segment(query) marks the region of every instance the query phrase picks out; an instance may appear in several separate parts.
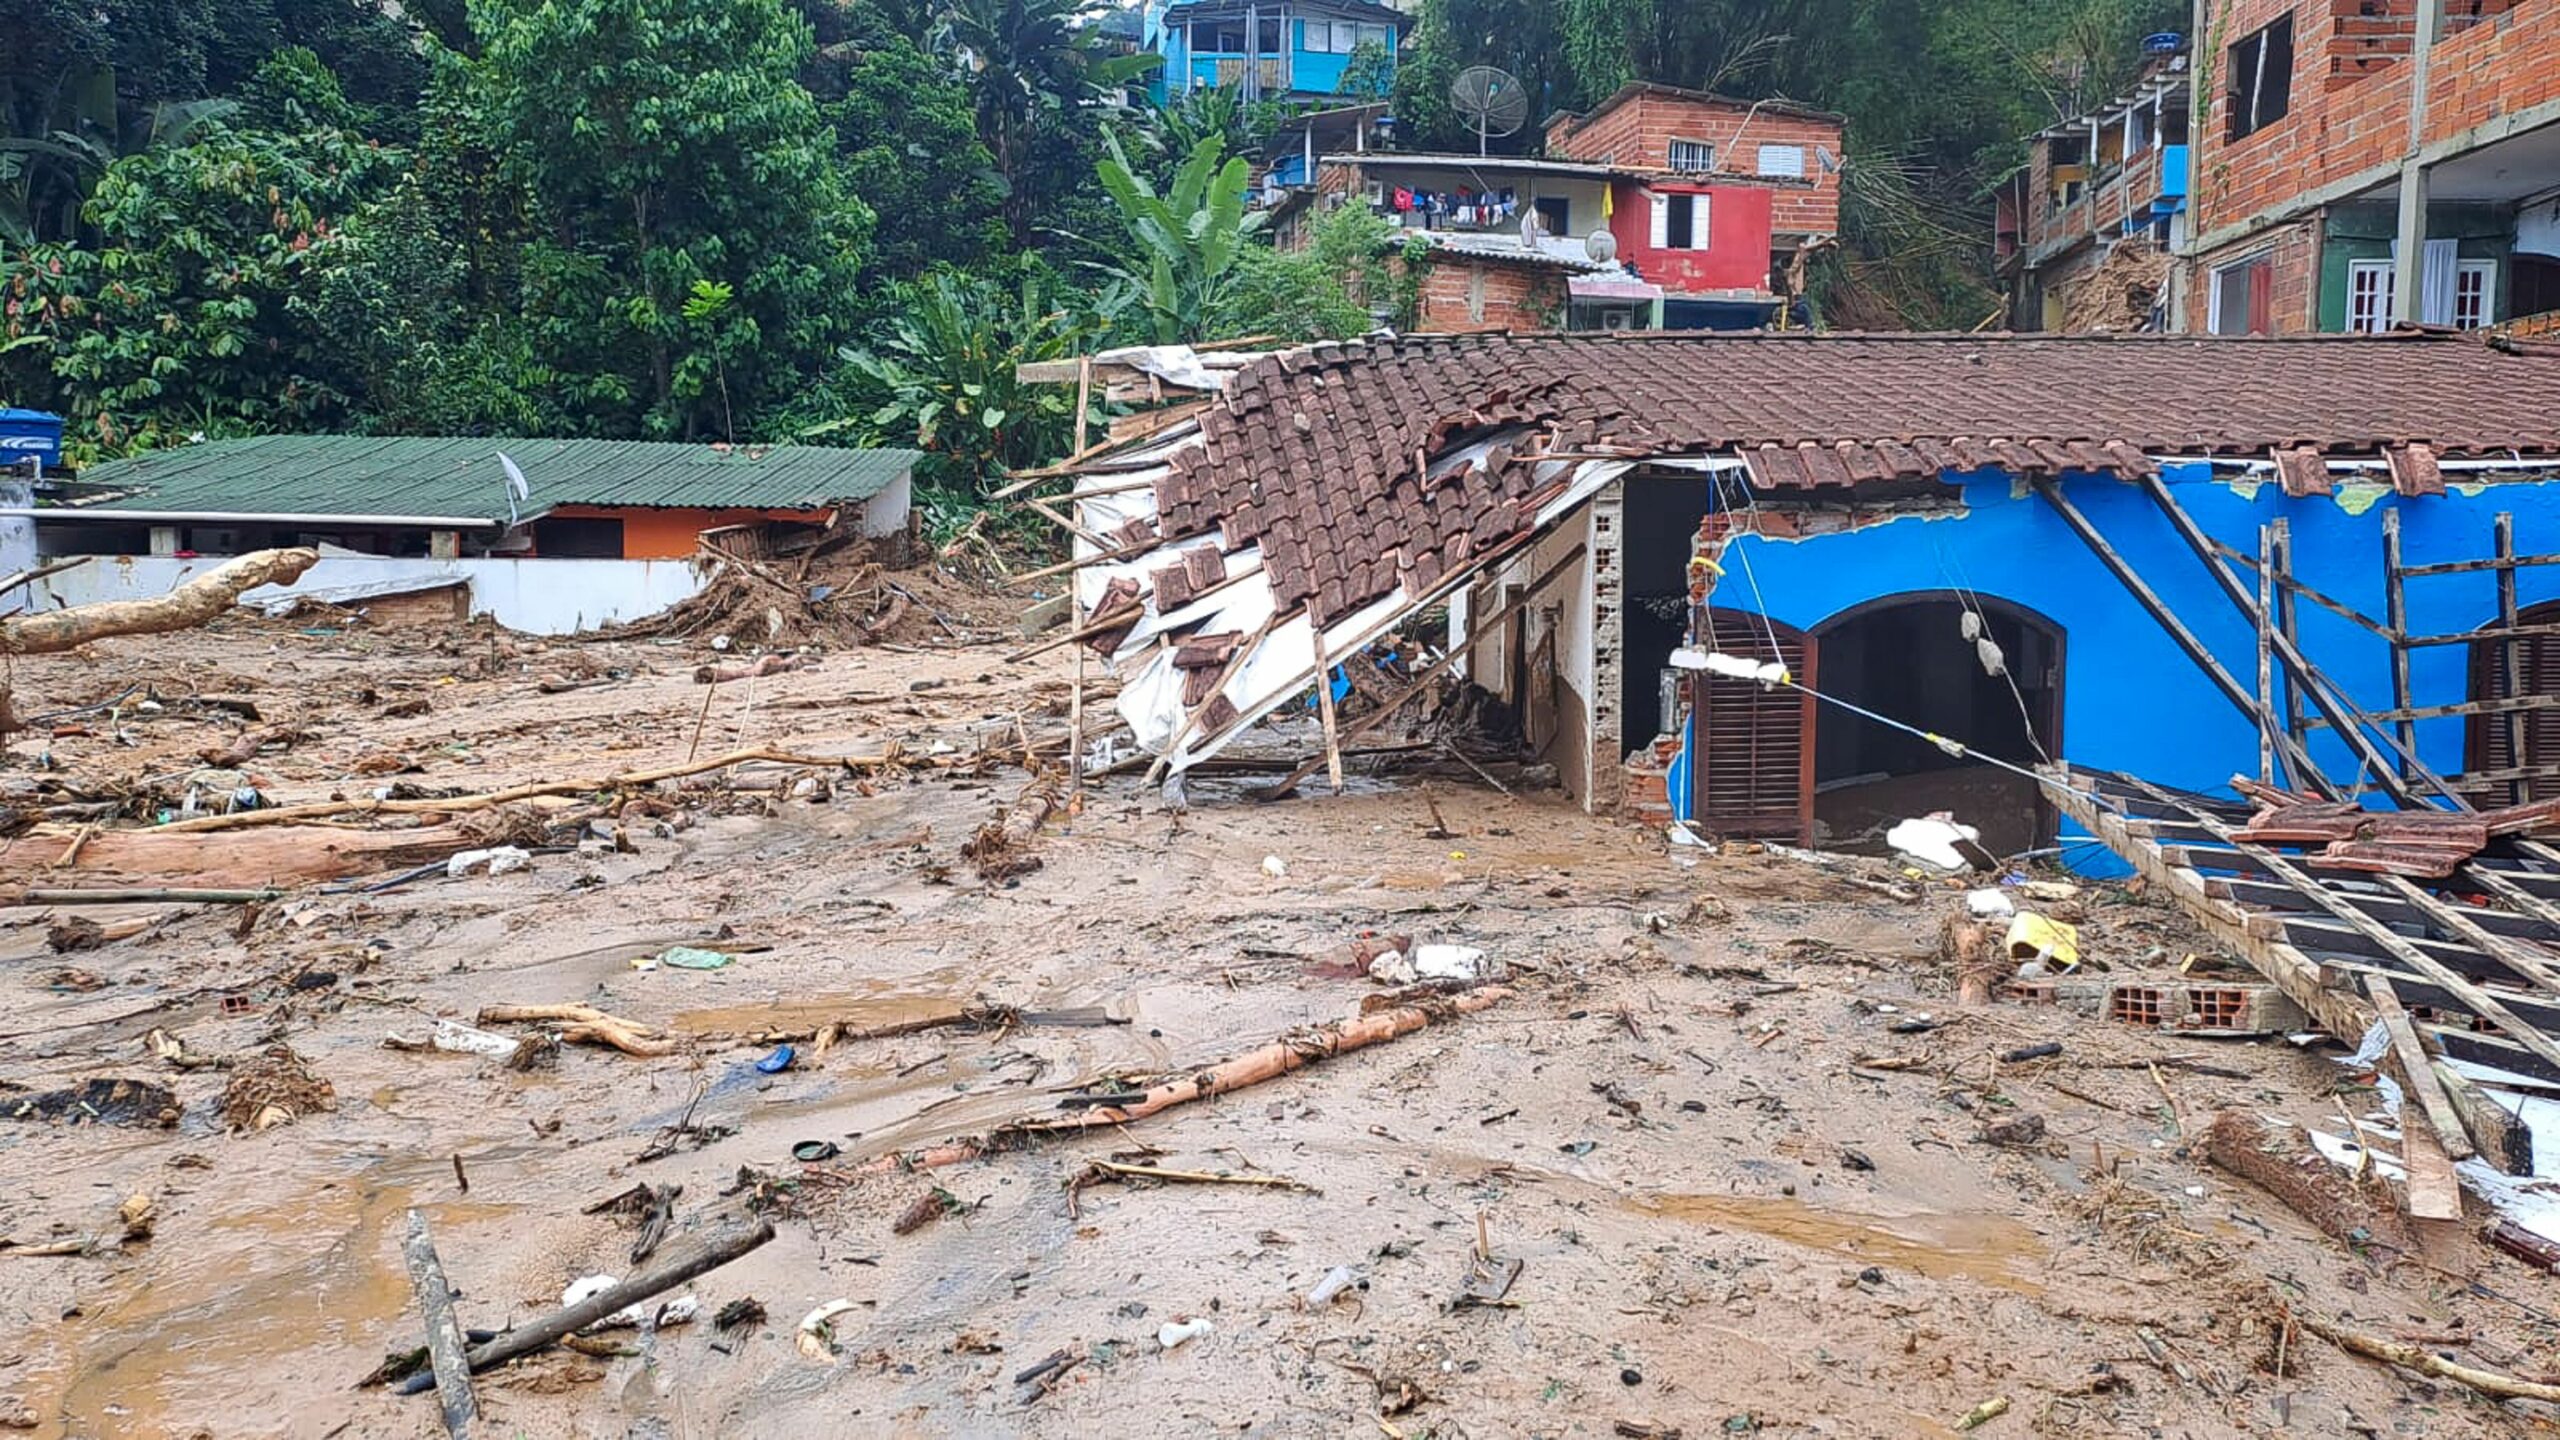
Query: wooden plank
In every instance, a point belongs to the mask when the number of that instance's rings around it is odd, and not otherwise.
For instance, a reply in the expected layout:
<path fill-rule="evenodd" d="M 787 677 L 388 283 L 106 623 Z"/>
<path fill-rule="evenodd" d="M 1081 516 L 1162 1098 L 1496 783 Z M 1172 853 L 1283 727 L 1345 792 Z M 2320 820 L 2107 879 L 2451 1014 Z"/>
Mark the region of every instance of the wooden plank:
<path fill-rule="evenodd" d="M 2036 478 L 2032 483 L 2046 502 L 2119 583 L 2216 687 L 2246 717 L 2256 719 L 2254 700 L 2186 624 L 2114 548 L 2051 478 Z M 2301 779 L 2314 785 L 2324 798 L 2338 798 L 2339 792 L 2321 774 L 2302 747 L 2299 737 L 2288 733 L 2283 746 Z M 2217 562 L 2214 571 L 2228 581 L 2229 575 Z"/>
<path fill-rule="evenodd" d="M 2429 1067 L 2480 1158 L 2503 1173 L 2524 1177 L 2534 1174 L 2532 1133 L 2523 1118 L 2443 1060 L 2432 1060 Z"/>
<path fill-rule="evenodd" d="M 2384 710 L 2368 712 L 2370 718 L 2381 721 L 2395 721 L 2469 717 L 2560 708 L 2560 695 L 2525 695 L 2510 697 Z M 2473 772 L 2465 772 L 2463 778 L 2467 781 L 2477 778 Z"/>
<path fill-rule="evenodd" d="M 2400 1120 L 2408 1213 L 2418 1220 L 2459 1221 L 2462 1217 L 2460 1188 L 2440 1131 L 2435 1130 L 2429 1118 L 2416 1108 L 2404 1105 Z"/>
<path fill-rule="evenodd" d="M 1332 669 L 1325 651 L 1323 626 L 1311 624 L 1314 657 L 1317 673 L 1316 684 L 1324 746 L 1325 761 L 1330 787 L 1338 796 L 1344 790 L 1344 775 L 1337 721 L 1336 702 L 1332 690 Z"/>
<path fill-rule="evenodd" d="M 2377 638 L 2389 640 L 2385 627 L 2355 608 L 2299 581 L 2289 573 L 2289 567 L 2278 566 L 2275 582 L 2281 592 L 2311 603 L 2365 629 Z M 2261 563 L 2234 547 L 2209 538 L 2209 543 L 2215 553 L 2245 568 L 2260 569 Z"/>
<path fill-rule="evenodd" d="M 2322 903 L 2323 907 L 2385 946 L 2396 960 L 2450 991 L 2468 1011 L 2499 1026 L 2507 1037 L 2556 1066 L 2560 1066 L 2560 1045 L 2516 1016 L 2504 1003 L 2350 904 L 2336 898 L 2297 865 L 2259 846 L 2238 847 L 2264 861 L 2278 878 L 2292 884 Z"/>
<path fill-rule="evenodd" d="M 2493 1033 L 2421 1019 L 2418 1029 L 2449 1058 L 2493 1068 L 2532 1079 L 2560 1091 L 2560 1068 Z"/>
<path fill-rule="evenodd" d="M 2357 965 L 2387 964 L 2398 958 L 2359 930 L 2334 922 L 2293 915 L 2256 915 L 2250 921 L 2259 931 L 2282 939 L 2315 960 L 2325 963 L 2335 960 Z M 2402 937 L 2408 943 L 2432 955 L 2467 978 L 2514 985 L 2513 973 L 2492 959 L 2467 946 L 2439 940 Z M 2560 996 L 2545 996 L 2545 1003 L 2560 1004 Z M 2560 1022 L 2560 1015 L 2552 1015 L 2551 1022 Z"/>
<path fill-rule="evenodd" d="M 2385 509 L 2383 520 L 2383 559 L 2386 594 L 2386 640 L 2390 649 L 2394 711 L 2407 711 L 2413 704 L 2410 651 L 2403 642 L 2408 630 L 2406 601 L 2402 575 L 2402 513 L 2396 504 Z M 2402 719 L 2396 722 L 2403 753 L 2415 751 L 2416 738 L 2414 721 Z"/>
<path fill-rule="evenodd" d="M 2404 1123 L 2413 1105 L 2429 1120 L 2444 1154 L 2456 1162 L 2476 1153 L 2453 1105 L 2435 1076 L 2432 1057 L 2427 1053 L 2390 979 L 2380 975 L 2367 975 L 2364 985 L 2397 1059 L 2404 1088 Z"/>
<path fill-rule="evenodd" d="M 2449 634 L 2410 636 L 2406 643 L 2413 648 L 2465 645 L 2488 640 L 2560 636 L 2560 623 L 2545 623 L 2491 626 L 2472 631 Z"/>
<path fill-rule="evenodd" d="M 2320 965 L 2325 983 L 2344 988 L 2359 989 L 2367 977 L 2379 975 L 2392 981 L 2407 1004 L 2419 1006 L 2457 1020 L 2471 1013 L 2466 1001 L 2438 981 L 2413 972 L 2396 957 L 2383 958 L 2337 953 L 2296 944 L 2296 948 Z M 2560 1030 L 2560 999 L 2518 992 L 2502 998 L 2522 1019 L 2545 1031 Z"/>
<path fill-rule="evenodd" d="M 2501 627 L 2511 635 L 2498 646 L 2497 658 L 2503 682 L 2502 693 L 2511 696 L 2523 693 L 2520 643 L 2511 636 L 2519 622 L 2516 571 L 2510 563 L 2496 572 L 2496 589 Z M 2520 766 L 2526 764 L 2526 720 L 2521 713 L 2510 711 L 2503 718 L 2509 760 Z M 2501 511 L 2493 517 L 2495 557 L 2502 562 L 2513 562 L 2515 555 L 2513 514 Z M 2510 804 L 2522 804 L 2531 798 L 2531 781 L 2519 776 L 2509 781 Z"/>
<path fill-rule="evenodd" d="M 2064 814 L 2130 864 L 2152 884 L 2167 892 L 2206 932 L 2299 1006 L 2322 1030 L 2350 1044 L 2356 1043 L 2371 1025 L 2369 1009 L 2355 996 L 2327 988 L 2322 982 L 2320 966 L 2283 941 L 2251 933 L 2239 908 L 2205 895 L 2205 879 L 2195 871 L 2167 863 L 2162 848 L 2127 833 L 2119 816 L 2089 800 L 2089 781 L 2077 773 L 2065 772 L 2067 786 L 2048 786 L 2047 791 Z M 2551 1067 L 2560 1075 L 2560 1062 Z"/>
<path fill-rule="evenodd" d="M 2519 977 L 2548 993 L 2560 995 L 2560 970 L 2555 970 L 2548 952 L 2540 952 L 2528 942 L 2498 935 L 2475 923 L 2460 911 L 2400 876 L 2382 876 L 2385 889 L 2420 910 L 2439 931 L 2466 943 L 2502 964 Z"/>
<path fill-rule="evenodd" d="M 2264 881 L 2233 877 L 2213 877 L 2206 882 L 2209 894 L 2274 913 L 2257 918 L 2288 921 L 2306 912 L 2327 913 L 2318 904 L 2285 886 Z M 2500 936 L 2560 943 L 2560 930 L 2533 916 L 2471 906 L 2455 906 L 2469 921 Z M 2331 886 L 2331 892 L 2391 925 L 2426 924 L 2424 913 L 2393 896 L 2356 891 L 2340 891 Z M 2340 934 L 2354 933 L 2351 928 L 2320 919 L 2306 922 Z"/>
<path fill-rule="evenodd" d="M 2255 617 L 2258 756 L 2258 775 L 2262 783 L 2273 785 L 2278 781 L 2274 728 L 2276 724 L 2273 688 L 2272 627 L 2274 568 L 2272 557 L 2272 532 L 2265 526 L 2259 528 L 2259 562 L 2257 568 L 2258 609 Z"/>
<path fill-rule="evenodd" d="M 2498 559 L 2435 563 L 2407 568 L 2404 573 L 2408 578 L 2475 573 L 2495 570 L 2528 568 L 2560 564 L 2560 553 Z"/>
<path fill-rule="evenodd" d="M 2284 684 L 2285 729 L 2298 750 L 2307 753 L 2308 726 L 2300 689 L 2287 678 Z M 2274 562 L 2281 580 L 2290 581 L 2293 572 L 2290 518 L 2281 516 L 2271 522 Z M 2297 613 L 2291 588 L 2280 585 L 2277 595 L 2276 632 L 2288 640 L 2298 643 Z"/>

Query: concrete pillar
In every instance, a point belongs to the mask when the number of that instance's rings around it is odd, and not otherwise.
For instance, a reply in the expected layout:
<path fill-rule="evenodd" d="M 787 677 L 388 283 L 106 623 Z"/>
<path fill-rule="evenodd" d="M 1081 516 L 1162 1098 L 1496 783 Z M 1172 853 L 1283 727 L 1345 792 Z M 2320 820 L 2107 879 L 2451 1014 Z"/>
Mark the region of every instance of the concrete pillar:
<path fill-rule="evenodd" d="M 438 560 L 454 560 L 460 558 L 460 539 L 458 530 L 435 530 L 430 532 L 430 558 Z"/>
<path fill-rule="evenodd" d="M 176 555 L 181 547 L 179 526 L 171 525 L 154 525 L 149 528 L 149 553 L 156 557 L 167 557 Z"/>
<path fill-rule="evenodd" d="M 2444 0 L 2419 0 L 2411 68 L 2411 95 L 2407 147 L 2400 173 L 2394 273 L 2393 318 L 2395 322 L 2413 321 L 2421 312 L 2430 174 L 2420 157 L 2424 140 L 2433 51 L 2440 28 Z"/>

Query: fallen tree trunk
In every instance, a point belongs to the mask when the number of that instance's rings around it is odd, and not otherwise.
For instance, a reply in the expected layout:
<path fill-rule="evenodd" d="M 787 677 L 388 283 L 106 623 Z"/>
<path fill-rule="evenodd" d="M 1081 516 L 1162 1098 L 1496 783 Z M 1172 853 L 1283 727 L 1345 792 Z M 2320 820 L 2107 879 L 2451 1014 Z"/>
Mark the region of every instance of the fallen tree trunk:
<path fill-rule="evenodd" d="M 300 820 L 355 814 L 388 813 L 461 813 L 528 799 L 633 788 L 744 763 L 759 762 L 830 768 L 876 768 L 906 763 L 894 744 L 877 756 L 811 756 L 765 747 L 743 749 L 720 756 L 654 770 L 587 779 L 534 783 L 481 794 L 429 800 L 343 800 L 247 811 L 176 822 L 153 833 L 202 832 L 289 823 Z"/>
<path fill-rule="evenodd" d="M 603 1045 L 638 1057 L 651 1058 L 677 1053 L 679 1042 L 640 1022 L 625 1019 L 580 1003 L 522 1006 L 489 1006 L 479 1012 L 476 1023 L 484 1027 L 495 1024 L 527 1022 L 558 1025 L 563 1042 Z"/>
<path fill-rule="evenodd" d="M 21 654 L 57 653 L 115 636 L 172 632 L 197 627 L 227 611 L 244 592 L 266 585 L 291 585 L 320 561 L 319 551 L 309 548 L 263 550 L 233 558 L 155 598 L 102 602 L 0 621 L 0 653 Z"/>
<path fill-rule="evenodd" d="M 1313 1064 L 1491 1007 L 1513 994 L 1498 985 L 1426 1003 L 1361 1016 L 1295 1031 L 1255 1050 L 1132 1095 L 1126 1104 L 1085 1104 L 1086 1097 L 1070 1096 L 1061 1104 L 1083 1106 L 1071 1115 L 1031 1117 L 1004 1125 L 983 1138 L 957 1141 L 921 1150 L 882 1155 L 851 1170 L 826 1170 L 828 1176 L 849 1179 L 943 1167 L 1018 1148 L 1039 1136 L 1122 1125 L 1188 1103 L 1245 1088 Z"/>
<path fill-rule="evenodd" d="M 55 868 L 66 857 L 62 837 L 29 834 L 0 845 L 0 887 L 50 886 L 37 876 L 144 881 L 193 888 L 248 889 L 343 879 L 438 860 L 473 845 L 473 838 L 452 827 L 368 831 L 315 826 L 285 827 L 217 839 L 186 831 L 184 823 L 144 830 L 101 830 L 88 835 L 68 864 Z"/>
<path fill-rule="evenodd" d="M 2241 1110 L 2222 1110 L 2206 1126 L 2198 1147 L 2210 1162 L 2268 1192 L 2321 1231 L 2342 1243 L 2354 1243 L 2359 1235 L 2404 1249 L 2410 1245 L 2407 1218 L 2387 1196 L 2381 1204 L 2316 1149 L 2302 1129 L 2288 1126 L 2278 1129 Z"/>

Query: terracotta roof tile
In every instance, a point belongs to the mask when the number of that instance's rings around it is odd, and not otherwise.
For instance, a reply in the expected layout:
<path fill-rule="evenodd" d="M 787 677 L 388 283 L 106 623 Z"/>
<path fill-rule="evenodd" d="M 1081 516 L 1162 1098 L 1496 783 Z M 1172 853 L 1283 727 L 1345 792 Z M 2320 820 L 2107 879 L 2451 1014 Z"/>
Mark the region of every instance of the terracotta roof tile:
<path fill-rule="evenodd" d="M 2421 334 L 2281 340 L 2173 336 L 2077 337 L 1976 335 L 1462 336 L 1320 345 L 1247 367 L 1202 419 L 1207 445 L 1180 455 L 1159 490 L 1162 533 L 1173 538 L 1223 528 L 1232 544 L 1260 544 L 1283 614 L 1314 596 L 1336 614 L 1384 595 L 1402 570 L 1424 584 L 1469 550 L 1480 550 L 1524 526 L 1542 491 L 1527 457 L 1541 450 L 1635 455 L 1741 453 L 1760 488 L 1844 487 L 1991 468 L 2047 474 L 2073 469 L 2149 474 L 2150 453 L 2276 455 L 2289 488 L 2326 483 L 2325 455 L 2392 453 L 2403 490 L 2429 494 L 2428 457 L 2560 455 L 2560 358 L 2499 354 L 2469 337 Z M 1421 486 L 1415 464 L 1457 441 L 1514 425 L 1534 432 L 1511 456 Z"/>

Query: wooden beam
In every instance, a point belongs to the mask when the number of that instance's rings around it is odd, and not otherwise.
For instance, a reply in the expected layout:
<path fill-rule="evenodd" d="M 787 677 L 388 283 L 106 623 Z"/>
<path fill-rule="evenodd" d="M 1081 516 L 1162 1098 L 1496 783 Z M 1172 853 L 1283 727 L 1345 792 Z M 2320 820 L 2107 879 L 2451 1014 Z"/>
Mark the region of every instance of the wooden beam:
<path fill-rule="evenodd" d="M 2435 1076 L 2432 1058 L 2426 1051 L 2390 979 L 2379 975 L 2368 975 L 2364 985 L 2390 1041 L 2392 1055 L 2397 1059 L 2404 1088 L 2403 1120 L 2414 1110 L 2421 1110 L 2434 1129 L 2445 1155 L 2457 1162 L 2476 1153 L 2451 1102 Z"/>
<path fill-rule="evenodd" d="M 2429 1067 L 2480 1158 L 2502 1173 L 2526 1177 L 2534 1174 L 2532 1136 L 2524 1120 L 2444 1060 L 2433 1060 Z"/>
<path fill-rule="evenodd" d="M 1323 626 L 1313 624 L 1311 617 L 1313 651 L 1317 673 L 1316 682 L 1324 749 L 1324 758 L 1331 790 L 1338 795 L 1344 791 L 1344 776 L 1337 720 L 1336 703 L 1332 690 L 1331 666 L 1326 653 Z"/>
<path fill-rule="evenodd" d="M 2280 921 L 2305 912 L 2325 913 L 2317 905 L 2288 886 L 2234 877 L 2213 877 L 2207 880 L 2208 894 L 2272 912 L 2263 918 Z M 2560 944 L 2560 929 L 2537 917 L 2472 906 L 2453 906 L 2472 922 L 2498 935 Z M 2336 891 L 2331 892 L 2391 924 L 2424 924 L 2423 912 L 2393 896 L 2359 891 Z M 2351 933 L 2330 921 L 2308 922 L 2343 933 Z"/>
<path fill-rule="evenodd" d="M 1375 728 L 1424 691 L 1430 682 L 1457 662 L 1465 647 L 1455 647 L 1417 673 L 1407 687 L 1341 733 L 1340 743 L 1351 743 Z M 1470 630 L 1497 628 L 1528 605 L 1551 584 L 1584 559 L 1587 547 L 1577 544 L 1492 615 L 1478 621 L 1470 616 Z M 1267 791 L 1274 796 L 1285 794 L 1312 774 L 1322 761 L 1312 760 L 1299 765 Z"/>
<path fill-rule="evenodd" d="M 2409 567 L 2403 573 L 2409 578 L 2474 573 L 2496 570 L 2510 570 L 2560 564 L 2560 554 L 2543 554 L 2528 556 L 2511 556 L 2498 559 L 2439 563 Z"/>
<path fill-rule="evenodd" d="M 2536 623 L 2530 624 L 2488 626 L 2474 631 L 2446 634 L 2411 636 L 2406 643 L 2412 647 L 2437 647 L 2469 644 L 2508 638 L 2534 638 L 2560 635 L 2560 623 Z"/>
<path fill-rule="evenodd" d="M 2404 643 L 2408 628 L 2405 592 L 2402 577 L 2402 512 L 2396 504 L 2385 509 L 2383 517 L 2383 559 L 2386 596 L 2386 641 L 2390 648 L 2394 711 L 2408 711 L 2413 705 L 2410 651 Z M 2396 720 L 2403 753 L 2414 753 L 2416 744 L 2415 724 L 2408 718 Z"/>
<path fill-rule="evenodd" d="M 2031 481 L 2039 494 L 2101 563 L 2226 698 L 2247 717 L 2256 718 L 2253 698 L 2184 622 L 2141 577 L 2051 479 L 2042 476 Z M 2324 778 L 2303 749 L 2297 736 L 2287 735 L 2284 747 L 2302 776 L 2326 798 L 2336 799 L 2340 792 Z"/>
<path fill-rule="evenodd" d="M 2495 934 L 2474 922 L 2458 908 L 2447 903 L 2403 877 L 2386 875 L 2379 877 L 2385 889 L 2420 910 L 2440 930 L 2487 954 L 2519 977 L 2555 996 L 2560 996 L 2560 971 L 2554 971 L 2551 955 L 2526 941 Z"/>
<path fill-rule="evenodd" d="M 2287 680 L 2284 686 L 2285 729 L 2299 751 L 2307 754 L 2308 728 L 2300 688 Z M 2273 558 L 2281 581 L 2291 581 L 2293 571 L 2290 517 L 2279 516 L 2270 523 L 2274 541 Z M 2276 599 L 2277 608 L 2276 631 L 2289 641 L 2298 643 L 2298 619 L 2292 589 L 2280 584 Z"/>
<path fill-rule="evenodd" d="M 2275 581 L 2281 593 L 2306 601 L 2358 626 L 2379 638 L 2388 639 L 2387 628 L 2355 608 L 2298 580 L 2280 566 Z M 2262 569 L 2263 564 L 2237 548 L 2209 538 L 2208 542 L 2217 554 L 2245 568 Z"/>
<path fill-rule="evenodd" d="M 2336 898 L 2326 887 L 2285 858 L 2263 848 L 2237 842 L 2216 822 L 2212 827 L 2224 832 L 2220 838 L 2263 861 L 2278 878 L 2294 885 L 2337 916 L 2385 947 L 2394 959 L 2449 991 L 2472 1013 L 2499 1026 L 2506 1036 L 2555 1066 L 2560 1066 L 2560 1044 L 2517 1017 L 2507 1005 L 2347 902 Z"/>
<path fill-rule="evenodd" d="M 2495 559 L 2507 563 L 2497 570 L 2495 579 L 2500 626 L 2511 635 L 2499 645 L 2497 658 L 2502 681 L 2501 692 L 2509 697 L 2525 692 L 2519 642 L 2511 636 L 2519 621 L 2516 572 L 2511 563 L 2515 557 L 2513 515 L 2502 510 L 2493 517 Z M 2509 712 L 2502 719 L 2511 764 L 2526 764 L 2526 720 L 2521 713 Z M 2524 804 L 2530 799 L 2531 781 L 2520 776 L 2509 781 L 2510 804 Z"/>
<path fill-rule="evenodd" d="M 2275 741 L 2276 713 L 2273 689 L 2272 626 L 2274 571 L 2272 556 L 2272 532 L 2263 524 L 2258 531 L 2259 556 L 2256 568 L 2258 605 L 2255 617 L 2258 756 L 2258 779 L 2269 786 L 2279 783 Z"/>

